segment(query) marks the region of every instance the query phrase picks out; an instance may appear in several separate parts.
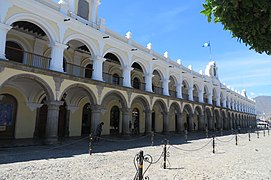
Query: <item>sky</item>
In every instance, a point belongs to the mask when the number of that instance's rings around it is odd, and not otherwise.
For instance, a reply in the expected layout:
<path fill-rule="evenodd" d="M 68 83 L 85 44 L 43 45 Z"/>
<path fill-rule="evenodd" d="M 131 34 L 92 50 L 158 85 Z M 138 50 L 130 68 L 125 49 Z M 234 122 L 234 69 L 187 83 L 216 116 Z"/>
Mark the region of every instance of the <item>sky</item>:
<path fill-rule="evenodd" d="M 106 27 L 124 36 L 129 31 L 131 31 L 133 40 L 145 47 L 151 41 L 153 50 L 163 55 L 165 51 L 168 51 L 170 59 L 175 61 L 180 58 L 184 66 L 192 65 L 193 70 L 197 72 L 202 69 L 204 71 L 206 66 L 210 60 L 210 55 L 208 47 L 202 47 L 202 45 L 210 40 L 212 52 L 212 59 L 217 63 L 219 79 L 223 83 L 239 91 L 246 89 L 248 97 L 254 97 L 264 95 L 271 96 L 271 57 L 265 54 L 259 54 L 244 45 L 232 37 L 230 32 L 224 30 L 221 24 L 208 23 L 207 19 L 204 15 L 200 14 L 204 0 L 193 0 L 189 1 L 181 0 L 172 0 L 168 1 L 156 0 L 137 0 L 133 1 L 121 0 L 101 0 L 101 4 L 99 8 L 99 17 L 105 18 L 106 23 Z"/>

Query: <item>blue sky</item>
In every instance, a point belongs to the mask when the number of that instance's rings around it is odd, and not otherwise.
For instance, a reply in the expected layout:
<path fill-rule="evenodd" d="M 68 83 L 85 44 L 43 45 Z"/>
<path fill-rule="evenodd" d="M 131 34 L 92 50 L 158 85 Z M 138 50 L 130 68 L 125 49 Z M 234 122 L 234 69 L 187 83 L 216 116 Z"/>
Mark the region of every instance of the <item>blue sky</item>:
<path fill-rule="evenodd" d="M 192 1 L 176 0 L 165 1 L 159 0 L 138 0 L 134 1 L 120 0 L 114 0 L 108 1 L 102 0 L 99 9 L 99 17 L 105 18 L 107 27 L 120 34 L 125 36 L 126 32 L 131 31 L 135 41 L 145 46 L 151 42 L 155 51 L 162 54 L 167 50 L 170 58 L 175 61 L 180 58 L 184 66 L 192 65 L 194 71 L 204 70 L 209 61 L 209 49 L 201 46 L 206 42 L 210 41 L 212 49 L 212 57 L 217 63 L 220 81 L 239 91 L 246 88 L 248 97 L 255 97 L 261 95 L 271 95 L 271 58 L 265 54 L 261 55 L 250 49 L 243 44 L 232 38 L 230 32 L 224 31 L 221 24 L 208 23 L 206 17 L 200 14 L 202 7 L 203 0 L 190 0 Z"/>

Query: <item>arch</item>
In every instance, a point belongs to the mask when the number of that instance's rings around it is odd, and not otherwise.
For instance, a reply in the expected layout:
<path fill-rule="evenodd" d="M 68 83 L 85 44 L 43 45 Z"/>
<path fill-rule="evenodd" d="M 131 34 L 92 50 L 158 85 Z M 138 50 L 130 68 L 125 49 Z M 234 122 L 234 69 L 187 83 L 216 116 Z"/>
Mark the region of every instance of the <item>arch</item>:
<path fill-rule="evenodd" d="M 64 89 L 62 93 L 61 93 L 59 98 L 61 99 L 61 97 L 63 97 L 65 93 L 74 88 L 80 88 L 84 91 L 85 91 L 88 96 L 90 102 L 94 103 L 92 104 L 97 104 L 97 99 L 95 95 L 92 91 L 91 89 L 90 89 L 86 86 L 82 84 L 73 84 L 69 86 Z M 77 100 L 75 101 L 77 102 L 69 102 L 75 105 L 77 105 L 83 97 L 82 97 Z"/>
<path fill-rule="evenodd" d="M 214 129 L 213 114 L 214 114 L 211 108 L 207 107 L 206 108 L 205 112 L 206 110 L 206 118 L 205 127 L 208 127 L 209 130 L 213 130 Z"/>
<path fill-rule="evenodd" d="M 162 99 L 158 99 L 153 103 L 152 110 L 152 131 L 157 132 L 167 132 L 168 129 L 167 124 L 167 120 L 166 116 L 168 115 L 167 112 L 167 107 L 165 103 Z"/>
<path fill-rule="evenodd" d="M 119 98 L 121 101 L 120 102 L 122 106 L 122 108 L 128 108 L 128 103 L 126 99 L 123 95 L 123 94 L 117 91 L 114 90 L 110 91 L 104 95 L 102 100 L 100 101 L 103 103 L 101 103 L 103 106 L 106 101 L 110 101 L 112 99 Z"/>
<path fill-rule="evenodd" d="M 141 95 L 138 95 L 134 97 L 131 101 L 131 105 L 136 101 L 140 101 L 143 105 L 145 109 L 146 110 L 150 110 L 151 108 L 149 102 L 145 97 Z"/>
<path fill-rule="evenodd" d="M 193 86 L 193 99 L 195 102 L 199 102 L 199 86 L 195 83 Z"/>
<path fill-rule="evenodd" d="M 87 135 L 89 135 L 91 131 L 92 127 L 91 128 L 92 122 L 91 123 L 92 119 L 92 112 L 91 105 L 90 103 L 86 103 L 83 107 L 82 114 L 82 118 L 81 122 L 82 120 L 81 129 L 81 134 L 82 136 Z"/>
<path fill-rule="evenodd" d="M 196 131 L 200 130 L 204 130 L 204 121 L 202 107 L 198 105 L 197 104 L 194 108 L 194 117 L 193 122 L 194 130 Z"/>
<path fill-rule="evenodd" d="M 21 21 L 27 21 L 32 23 L 38 26 L 45 32 L 48 37 L 50 42 L 59 42 L 59 37 L 58 39 L 57 31 L 51 26 L 49 22 L 48 22 L 44 19 L 36 15 L 28 13 L 18 13 L 8 18 L 5 23 L 6 24 L 11 26 L 14 22 Z"/>
<path fill-rule="evenodd" d="M 123 52 L 116 48 L 111 48 L 107 49 L 103 54 L 103 56 L 104 58 L 106 54 L 110 53 L 116 56 L 120 62 L 120 65 L 123 67 L 126 65 L 124 60 L 127 59 Z"/>
<path fill-rule="evenodd" d="M 164 78 L 163 72 L 158 68 L 160 67 L 157 67 L 153 69 L 152 73 L 154 76 L 155 70 L 157 72 L 160 77 L 160 80 L 163 80 Z"/>
<path fill-rule="evenodd" d="M 33 50 L 33 49 L 29 42 L 27 41 L 23 38 L 15 34 L 12 34 L 12 37 L 7 36 L 7 37 L 6 41 L 10 41 L 20 44 L 24 50 L 25 51 L 32 52 Z"/>
<path fill-rule="evenodd" d="M 92 56 L 94 57 L 100 54 L 99 50 L 97 49 L 99 49 L 95 43 L 94 43 L 92 39 L 88 37 L 81 34 L 73 34 L 69 36 L 64 39 L 63 44 L 67 44 L 69 41 L 74 40 L 81 42 L 85 45 L 86 45 Z"/>
<path fill-rule="evenodd" d="M 181 121 L 181 110 L 180 105 L 176 102 L 174 102 L 170 104 L 169 111 L 169 131 L 175 131 L 176 133 L 181 131 L 182 122 Z"/>
<path fill-rule="evenodd" d="M 148 69 L 149 69 L 148 64 L 145 63 L 147 62 L 139 58 L 137 58 L 133 60 L 131 64 L 131 68 L 135 62 L 136 64 L 137 62 L 138 66 L 139 64 L 142 69 L 144 74 L 146 74 Z"/>
<path fill-rule="evenodd" d="M 183 106 L 182 113 L 183 125 L 185 130 L 192 131 L 194 126 L 193 121 L 193 109 L 191 105 L 190 104 L 186 104 Z"/>
<path fill-rule="evenodd" d="M 2 85 L 0 87 L 3 86 L 10 81 L 17 80 L 15 79 L 22 78 L 26 78 L 34 81 L 40 85 L 43 89 L 45 92 L 47 96 L 49 101 L 51 101 L 55 99 L 54 93 L 53 92 L 49 85 L 42 79 L 41 78 L 34 75 L 28 74 L 18 74 L 16 75 L 11 77 L 4 81 Z"/>
<path fill-rule="evenodd" d="M 12 61 L 19 63 L 24 63 L 24 49 L 21 44 L 20 44 L 16 42 L 10 41 L 6 41 L 6 47 L 5 51 L 7 60 L 8 58 L 11 62 Z"/>

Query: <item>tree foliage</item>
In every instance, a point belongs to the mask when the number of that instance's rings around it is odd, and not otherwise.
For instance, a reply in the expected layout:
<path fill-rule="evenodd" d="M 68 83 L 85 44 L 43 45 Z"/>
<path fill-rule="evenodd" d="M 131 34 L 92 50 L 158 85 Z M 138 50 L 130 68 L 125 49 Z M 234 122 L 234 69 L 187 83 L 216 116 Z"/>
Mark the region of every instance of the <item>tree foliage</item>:
<path fill-rule="evenodd" d="M 224 30 L 228 30 L 231 31 L 233 37 L 238 38 L 238 40 L 244 43 L 254 50 L 259 53 L 265 53 L 271 55 L 271 0 L 205 0 L 203 7 L 204 9 L 200 12 L 208 17 L 208 22 L 214 21 L 215 23 L 220 22 L 224 26 Z"/>

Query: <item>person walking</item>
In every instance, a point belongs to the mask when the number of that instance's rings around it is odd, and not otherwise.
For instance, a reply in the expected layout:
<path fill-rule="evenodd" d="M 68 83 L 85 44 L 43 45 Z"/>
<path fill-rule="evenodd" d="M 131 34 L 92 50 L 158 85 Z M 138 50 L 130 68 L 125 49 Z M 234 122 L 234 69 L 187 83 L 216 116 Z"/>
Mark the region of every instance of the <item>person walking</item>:
<path fill-rule="evenodd" d="M 104 122 L 102 122 L 98 124 L 96 129 L 95 140 L 95 141 L 99 142 L 102 131 L 102 127 L 104 124 Z"/>

